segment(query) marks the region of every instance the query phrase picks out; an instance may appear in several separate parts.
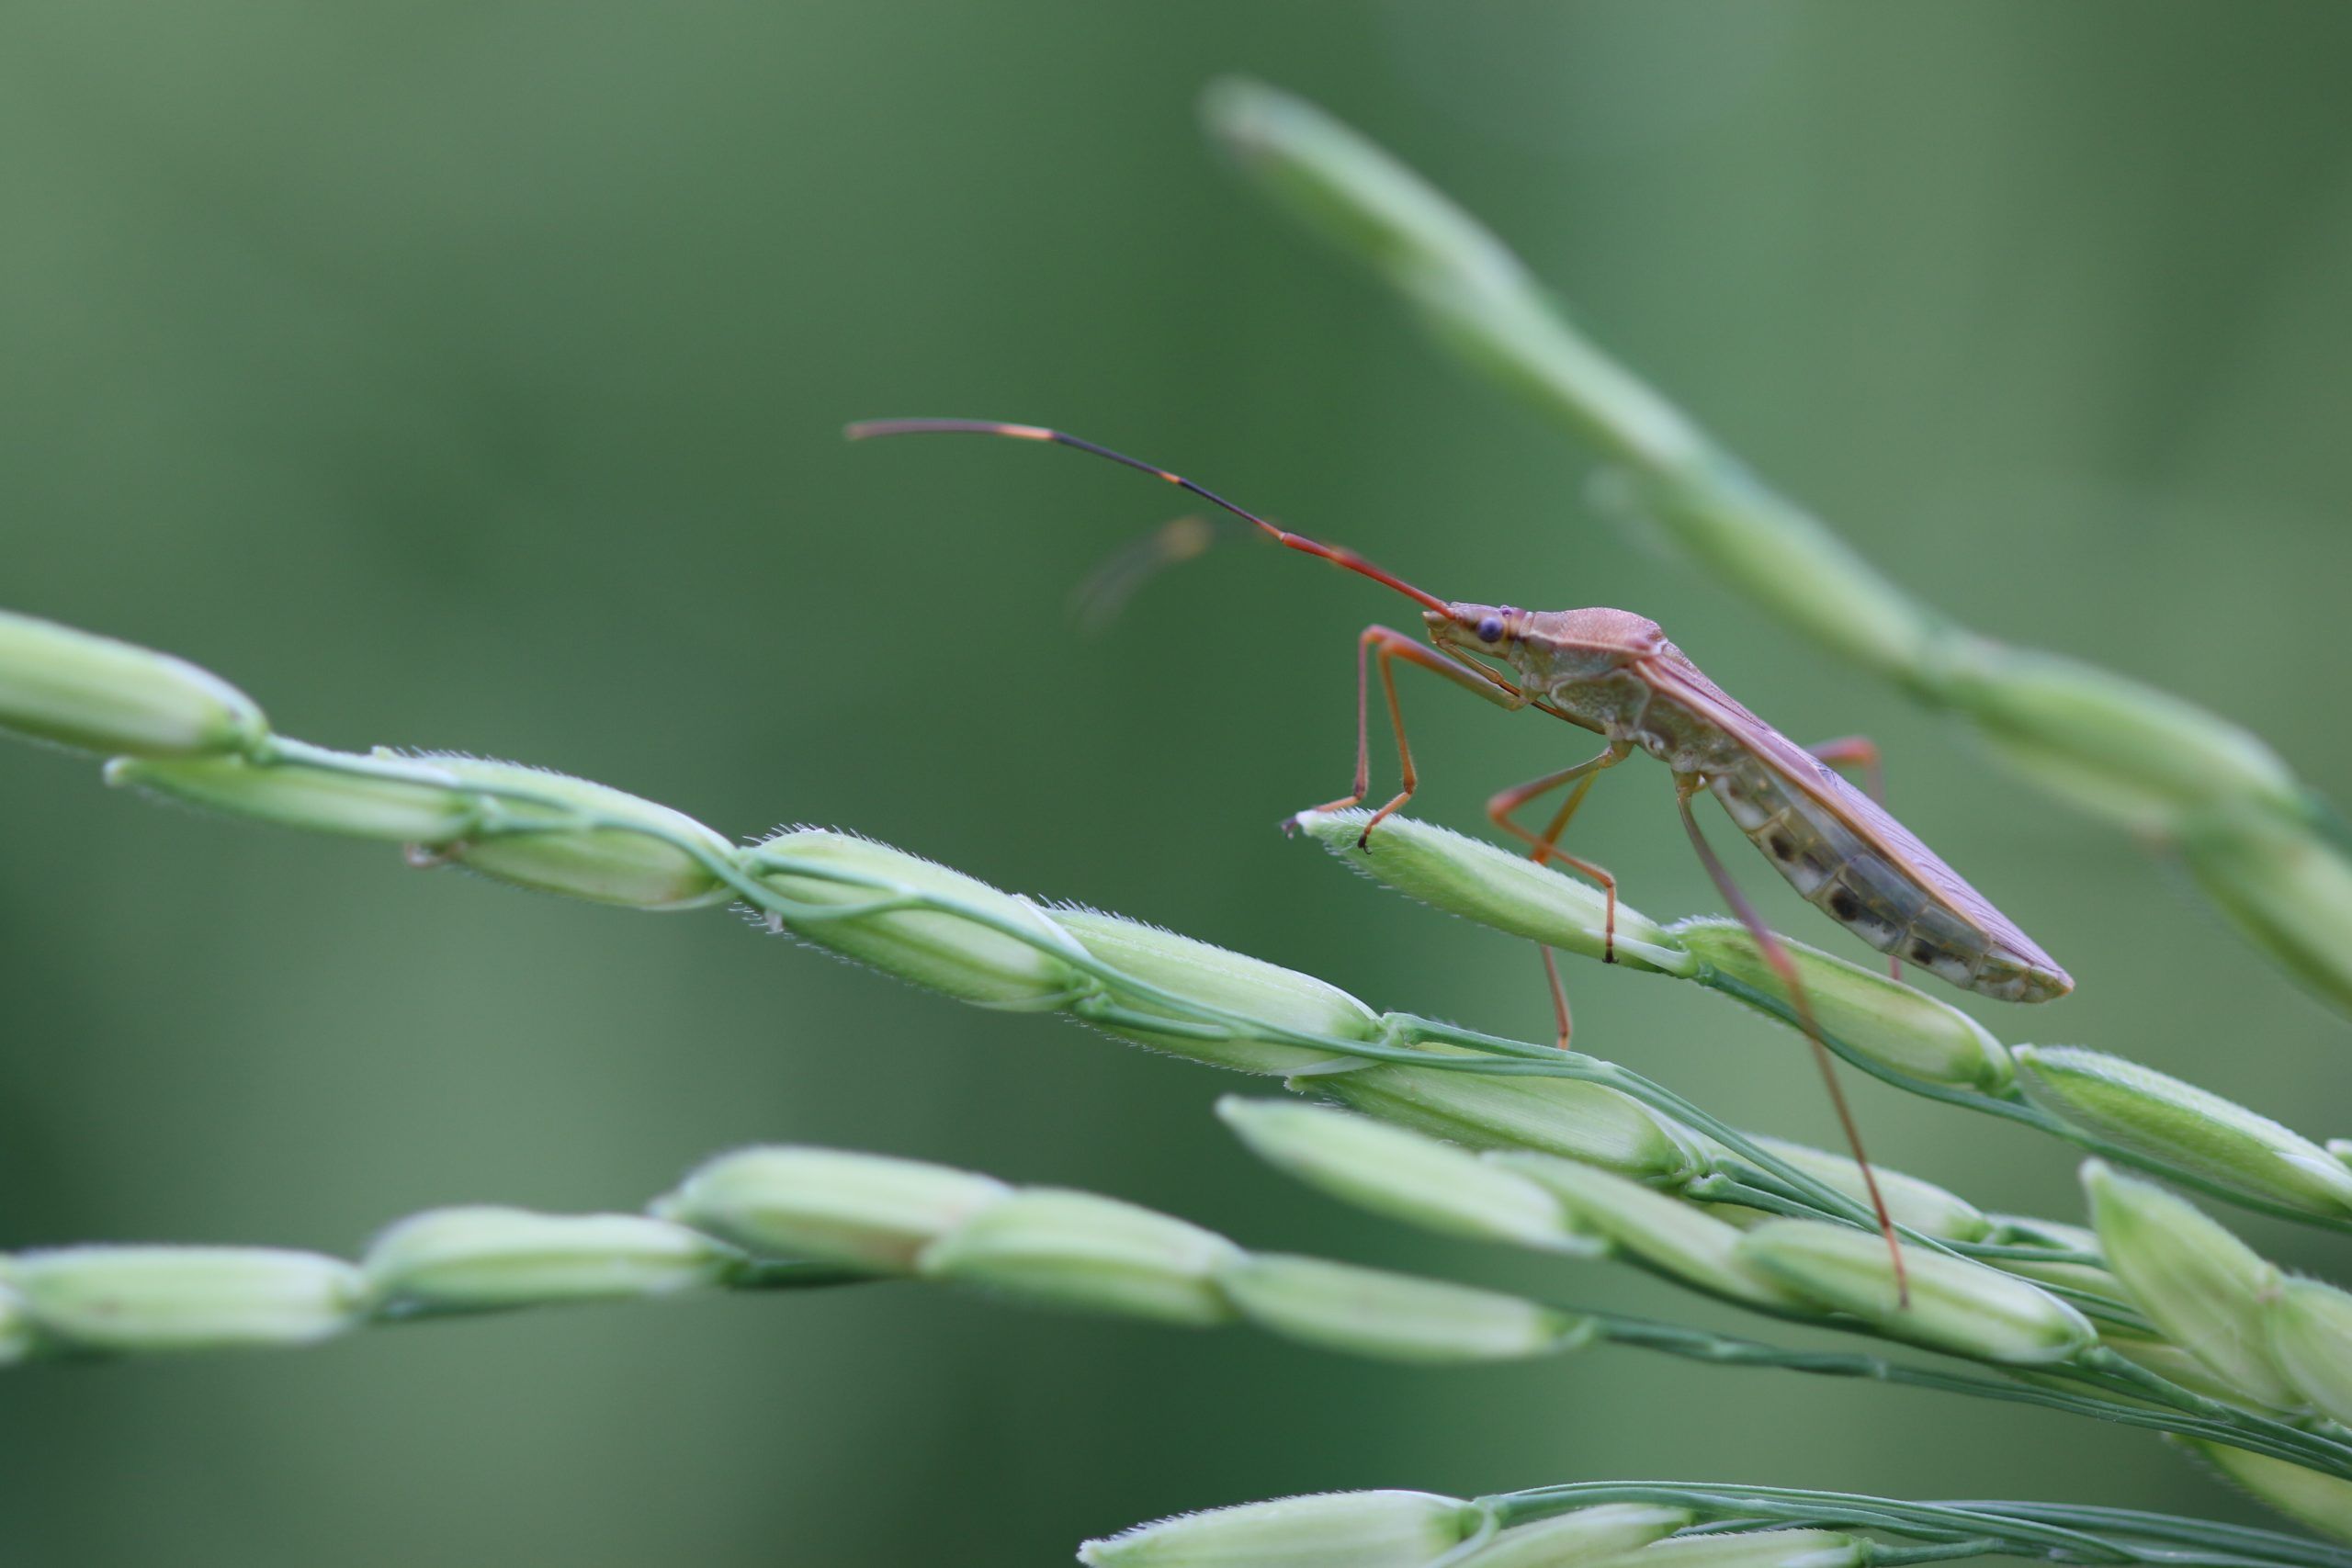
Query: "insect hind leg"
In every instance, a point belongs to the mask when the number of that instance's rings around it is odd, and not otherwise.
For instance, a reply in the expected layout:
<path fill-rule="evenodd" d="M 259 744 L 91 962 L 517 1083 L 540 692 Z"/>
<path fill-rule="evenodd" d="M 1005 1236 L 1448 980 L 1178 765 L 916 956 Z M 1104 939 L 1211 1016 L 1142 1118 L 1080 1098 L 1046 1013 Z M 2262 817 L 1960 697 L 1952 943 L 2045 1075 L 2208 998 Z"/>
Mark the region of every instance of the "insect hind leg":
<path fill-rule="evenodd" d="M 1784 944 L 1763 920 L 1709 845 L 1690 808 L 1690 796 L 1705 785 L 1703 775 L 1679 775 L 1676 784 L 1678 807 L 1688 835 L 1707 873 L 1782 985 L 1807 1039 L 1844 1134 L 1861 1174 L 1873 1214 L 1890 1254 L 1900 1308 L 1909 1308 L 1908 1275 L 1895 1227 L 1863 1145 L 1861 1135 L 1811 1006 L 1808 994 Z"/>
<path fill-rule="evenodd" d="M 1820 761 L 1835 767 L 1852 767 L 1861 772 L 1865 792 L 1874 803 L 1883 807 L 1886 801 L 1883 754 L 1877 743 L 1868 736 L 1859 734 L 1838 738 L 1807 747 L 1808 752 Z"/>

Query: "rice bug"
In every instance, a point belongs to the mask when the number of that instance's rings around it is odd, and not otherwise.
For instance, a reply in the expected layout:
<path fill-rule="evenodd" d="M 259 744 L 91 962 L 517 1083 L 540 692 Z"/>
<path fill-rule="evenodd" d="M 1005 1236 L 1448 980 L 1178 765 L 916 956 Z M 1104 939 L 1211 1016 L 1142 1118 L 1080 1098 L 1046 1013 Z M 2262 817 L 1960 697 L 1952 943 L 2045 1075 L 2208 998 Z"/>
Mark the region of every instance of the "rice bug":
<path fill-rule="evenodd" d="M 2068 975 L 1909 831 L 1828 765 L 1836 758 L 1875 766 L 1875 750 L 1851 740 L 1809 754 L 1712 683 L 1651 619 L 1605 607 L 1544 612 L 1442 600 L 1346 549 L 1290 532 L 1177 474 L 1057 430 L 1009 423 L 926 419 L 865 422 L 847 428 L 851 438 L 922 434 L 978 434 L 1067 446 L 1155 476 L 1250 523 L 1279 543 L 1366 576 L 1419 604 L 1430 646 L 1378 624 L 1360 634 L 1357 765 L 1351 793 L 1317 809 L 1356 806 L 1369 786 L 1369 661 L 1375 655 L 1401 764 L 1401 790 L 1370 816 L 1357 841 L 1368 849 L 1374 829 L 1412 796 L 1419 782 L 1393 676 L 1397 659 L 1421 666 L 1508 710 L 1532 706 L 1606 738 L 1599 755 L 1493 795 L 1487 811 L 1495 825 L 1529 843 L 1538 862 L 1556 861 L 1595 880 L 1607 895 L 1604 962 L 1613 957 L 1615 877 L 1557 844 L 1596 777 L 1640 749 L 1668 763 L 1684 827 L 1709 875 L 1781 980 L 1806 1032 L 1891 1247 L 1895 1236 L 1795 966 L 1708 844 L 1690 807 L 1692 795 L 1707 790 L 1807 901 L 1874 947 L 1986 997 L 2026 1003 L 2049 1000 L 2072 989 Z M 1513 819 L 1532 800 L 1562 788 L 1569 792 L 1540 834 Z M 1554 958 L 1543 951 L 1564 1048 L 1571 1022 Z"/>

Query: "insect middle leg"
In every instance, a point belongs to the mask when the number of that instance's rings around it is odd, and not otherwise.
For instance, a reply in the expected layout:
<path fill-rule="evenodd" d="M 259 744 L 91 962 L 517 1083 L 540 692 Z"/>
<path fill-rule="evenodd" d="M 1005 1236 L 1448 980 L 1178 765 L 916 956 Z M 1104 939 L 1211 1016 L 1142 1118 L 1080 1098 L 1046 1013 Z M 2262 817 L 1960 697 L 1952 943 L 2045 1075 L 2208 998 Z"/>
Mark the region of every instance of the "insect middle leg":
<path fill-rule="evenodd" d="M 1866 795 L 1883 809 L 1887 803 L 1883 753 L 1877 743 L 1867 736 L 1852 735 L 1819 743 L 1805 749 L 1816 759 L 1834 767 L 1859 769 Z M 1889 977 L 1900 980 L 1903 972 L 1900 956 L 1890 954 L 1888 961 Z"/>
<path fill-rule="evenodd" d="M 1532 700 L 1529 693 L 1485 667 L 1454 660 L 1393 628 L 1377 625 L 1366 627 L 1359 637 L 1359 716 L 1356 767 L 1352 790 L 1348 795 L 1311 809 L 1319 814 L 1358 806 L 1367 795 L 1369 781 L 1369 665 L 1376 649 L 1381 679 L 1399 755 L 1402 788 L 1367 820 L 1357 840 L 1359 849 L 1368 849 L 1372 829 L 1408 802 L 1418 788 L 1418 774 L 1404 726 L 1392 662 L 1400 658 L 1436 672 L 1509 711 L 1523 707 Z"/>
<path fill-rule="evenodd" d="M 1556 860 L 1600 885 L 1605 896 L 1603 963 L 1614 962 L 1613 936 L 1617 899 L 1615 876 L 1601 866 L 1558 848 L 1558 842 L 1600 773 L 1631 754 L 1630 743 L 1617 742 L 1586 761 L 1498 793 L 1486 804 L 1488 818 L 1499 828 L 1532 845 L 1531 858 L 1540 865 Z M 1538 944 L 1554 1003 L 1558 1044 L 1566 1050 L 1572 1032 L 1572 1018 L 1554 954 L 1548 946 Z M 1531 800 L 1564 785 L 1574 785 L 1542 833 L 1532 832 L 1512 819 L 1512 814 Z"/>
<path fill-rule="evenodd" d="M 1604 944 L 1609 961 L 1613 961 L 1613 932 L 1615 904 L 1615 877 L 1604 869 L 1559 848 L 1557 843 L 1600 773 L 1623 760 L 1633 750 L 1630 742 L 1617 741 L 1586 761 L 1495 794 L 1487 804 L 1487 813 L 1493 824 L 1532 846 L 1531 858 L 1543 864 L 1555 859 L 1589 877 L 1602 887 L 1608 898 Z M 1532 800 L 1568 784 L 1574 786 L 1541 835 L 1511 820 L 1512 813 Z"/>

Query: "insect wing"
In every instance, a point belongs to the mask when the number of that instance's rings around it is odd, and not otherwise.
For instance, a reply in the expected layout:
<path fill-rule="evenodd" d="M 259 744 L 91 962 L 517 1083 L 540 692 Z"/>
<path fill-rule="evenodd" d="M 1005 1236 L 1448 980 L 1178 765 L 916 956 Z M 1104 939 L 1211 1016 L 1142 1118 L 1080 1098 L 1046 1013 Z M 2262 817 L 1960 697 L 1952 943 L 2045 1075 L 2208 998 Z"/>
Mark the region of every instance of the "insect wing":
<path fill-rule="evenodd" d="M 1784 782 L 1839 819 L 1853 834 L 1944 905 L 2021 960 L 2062 976 L 2064 972 L 2006 917 L 1902 824 L 1828 765 L 1823 763 L 1716 686 L 1681 652 L 1670 646 L 1645 662 L 1653 686 L 1715 723 Z"/>

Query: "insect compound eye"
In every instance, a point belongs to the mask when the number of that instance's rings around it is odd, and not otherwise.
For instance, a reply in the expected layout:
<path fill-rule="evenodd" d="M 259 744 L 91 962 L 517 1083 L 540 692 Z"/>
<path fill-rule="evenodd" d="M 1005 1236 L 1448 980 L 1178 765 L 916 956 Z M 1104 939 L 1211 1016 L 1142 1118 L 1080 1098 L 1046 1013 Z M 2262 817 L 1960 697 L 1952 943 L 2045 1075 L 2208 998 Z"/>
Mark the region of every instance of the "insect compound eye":
<path fill-rule="evenodd" d="M 1503 623 L 1500 617 L 1490 615 L 1482 619 L 1476 627 L 1476 634 L 1481 640 L 1489 643 L 1498 641 L 1503 632 Z"/>

